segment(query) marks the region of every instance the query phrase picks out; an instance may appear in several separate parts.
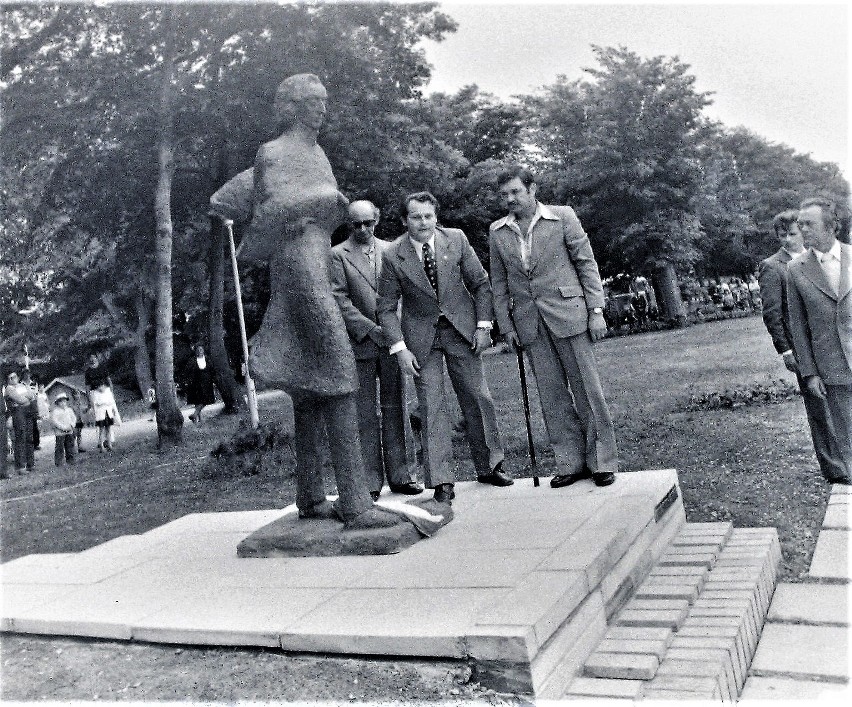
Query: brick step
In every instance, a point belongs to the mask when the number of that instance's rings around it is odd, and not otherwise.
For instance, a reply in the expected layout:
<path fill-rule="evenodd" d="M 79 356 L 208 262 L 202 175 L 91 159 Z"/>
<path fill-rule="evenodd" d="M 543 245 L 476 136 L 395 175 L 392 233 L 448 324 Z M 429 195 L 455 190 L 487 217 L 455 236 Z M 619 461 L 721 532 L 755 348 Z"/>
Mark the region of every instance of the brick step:
<path fill-rule="evenodd" d="M 736 700 L 743 688 L 774 590 L 780 558 L 780 547 L 775 529 L 733 529 L 730 523 L 686 524 L 639 587 L 611 621 L 604 636 L 584 664 L 583 675 L 569 684 L 564 698 L 697 699 Z"/>

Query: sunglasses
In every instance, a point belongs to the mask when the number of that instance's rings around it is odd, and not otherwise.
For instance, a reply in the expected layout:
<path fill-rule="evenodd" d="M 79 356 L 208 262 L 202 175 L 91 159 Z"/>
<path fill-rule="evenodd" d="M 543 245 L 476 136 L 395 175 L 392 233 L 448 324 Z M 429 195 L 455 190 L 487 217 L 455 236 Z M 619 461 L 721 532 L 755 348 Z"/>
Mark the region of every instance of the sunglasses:
<path fill-rule="evenodd" d="M 363 227 L 371 227 L 376 224 L 376 220 L 372 219 L 361 221 L 352 221 L 350 224 L 353 229 L 357 230 Z"/>

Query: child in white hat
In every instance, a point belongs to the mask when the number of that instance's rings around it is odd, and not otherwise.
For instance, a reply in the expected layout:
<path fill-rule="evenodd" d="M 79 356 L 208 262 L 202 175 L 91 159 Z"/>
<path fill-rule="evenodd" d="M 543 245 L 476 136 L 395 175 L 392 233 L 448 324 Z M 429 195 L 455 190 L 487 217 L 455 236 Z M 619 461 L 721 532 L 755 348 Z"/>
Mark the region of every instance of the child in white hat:
<path fill-rule="evenodd" d="M 77 420 L 76 415 L 70 405 L 69 395 L 61 391 L 55 399 L 50 416 L 50 420 L 55 430 L 55 449 L 54 460 L 56 466 L 62 466 L 67 462 L 73 465 L 75 458 L 76 447 L 75 440 L 75 428 Z"/>

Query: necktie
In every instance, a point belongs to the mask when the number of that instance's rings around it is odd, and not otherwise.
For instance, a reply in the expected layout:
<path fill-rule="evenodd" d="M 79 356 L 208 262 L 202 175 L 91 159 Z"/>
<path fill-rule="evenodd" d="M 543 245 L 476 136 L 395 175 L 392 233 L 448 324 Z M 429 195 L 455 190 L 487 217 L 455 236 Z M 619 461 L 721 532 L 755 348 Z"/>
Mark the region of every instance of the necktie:
<path fill-rule="evenodd" d="M 428 279 L 437 295 L 438 289 L 438 283 L 436 262 L 431 247 L 428 242 L 423 245 L 422 253 L 423 257 L 423 265 Z"/>
<path fill-rule="evenodd" d="M 370 265 L 374 280 L 374 284 L 378 283 L 377 282 L 377 264 L 375 250 L 375 245 L 368 250 L 366 252 Z"/>

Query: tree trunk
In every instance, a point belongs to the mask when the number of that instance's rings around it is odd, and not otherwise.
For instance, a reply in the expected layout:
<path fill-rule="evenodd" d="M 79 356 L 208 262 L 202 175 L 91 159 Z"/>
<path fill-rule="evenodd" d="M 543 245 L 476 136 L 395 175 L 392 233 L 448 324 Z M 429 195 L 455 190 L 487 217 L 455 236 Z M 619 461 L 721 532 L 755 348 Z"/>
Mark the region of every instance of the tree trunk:
<path fill-rule="evenodd" d="M 675 268 L 672 264 L 667 264 L 655 271 L 653 278 L 654 285 L 658 293 L 658 298 L 664 319 L 680 327 L 685 326 L 687 321 L 686 315 L 678 284 Z"/>
<path fill-rule="evenodd" d="M 243 401 L 236 383 L 228 357 L 224 339 L 223 312 L 225 268 L 225 250 L 228 233 L 218 217 L 211 217 L 211 230 L 209 264 L 208 344 L 211 361 L 217 386 L 223 399 L 225 414 L 233 414 L 237 412 Z"/>
<path fill-rule="evenodd" d="M 148 390 L 152 388 L 154 383 L 146 338 L 147 330 L 150 324 L 151 316 L 151 302 L 140 286 L 136 294 L 135 303 L 137 315 L 137 323 L 135 331 L 134 364 L 137 384 L 143 399 L 146 398 Z"/>
<path fill-rule="evenodd" d="M 159 444 L 179 444 L 182 440 L 183 417 L 177 400 L 174 376 L 172 317 L 172 283 L 171 279 L 172 253 L 171 185 L 174 171 L 173 138 L 173 92 L 174 70 L 173 58 L 168 51 L 164 60 L 159 111 L 158 159 L 159 171 L 155 197 L 156 237 L 155 253 L 156 261 L 156 306 L 155 311 L 156 333 L 156 361 L 157 423 Z"/>

